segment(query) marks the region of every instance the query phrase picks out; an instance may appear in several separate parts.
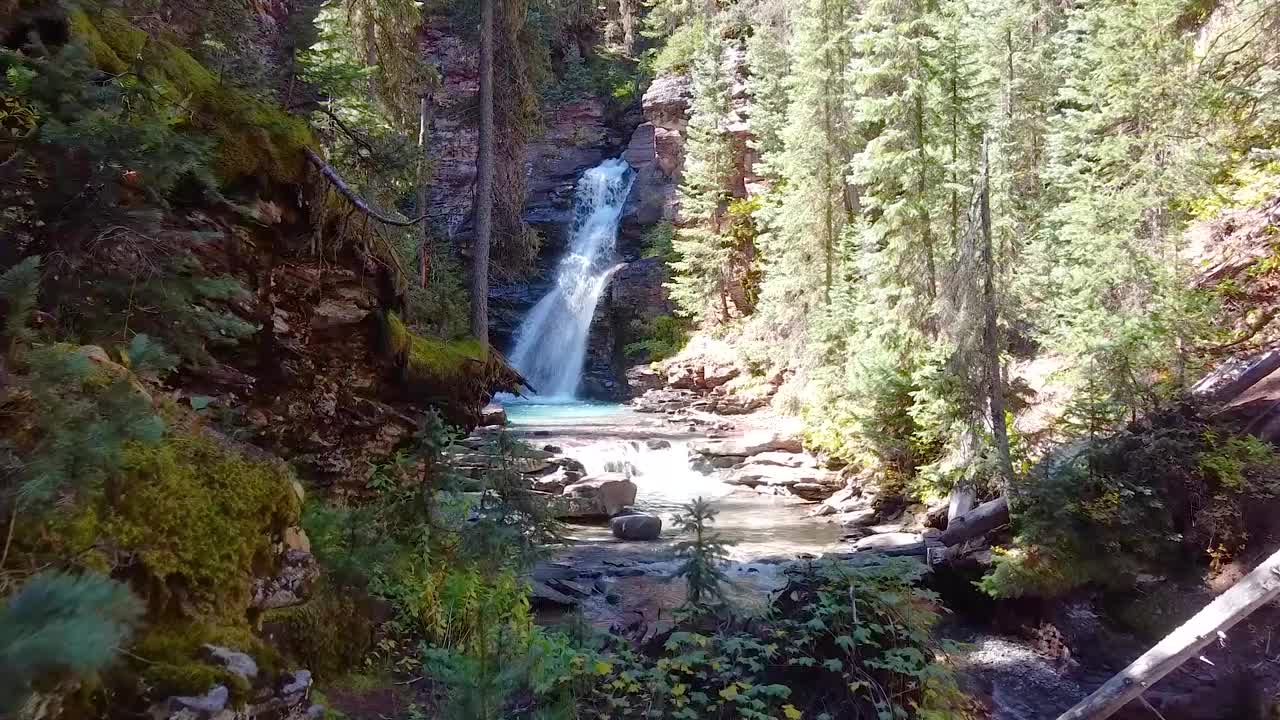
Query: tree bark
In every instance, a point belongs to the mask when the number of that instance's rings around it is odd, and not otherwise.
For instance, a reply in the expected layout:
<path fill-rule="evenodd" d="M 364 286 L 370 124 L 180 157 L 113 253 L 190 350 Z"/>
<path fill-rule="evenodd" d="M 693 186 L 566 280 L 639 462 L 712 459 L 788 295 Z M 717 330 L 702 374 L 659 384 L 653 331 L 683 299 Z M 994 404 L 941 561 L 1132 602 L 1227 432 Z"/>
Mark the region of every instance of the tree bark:
<path fill-rule="evenodd" d="M 425 217 L 427 215 L 428 193 L 426 173 L 428 161 L 427 156 L 427 144 L 432 130 L 434 102 L 431 92 L 425 92 L 420 100 L 420 110 L 418 147 L 419 155 L 416 175 L 417 195 L 417 211 Z M 420 287 L 426 288 L 428 284 L 431 230 L 429 224 L 424 223 L 421 229 L 418 252 L 418 271 Z"/>
<path fill-rule="evenodd" d="M 471 297 L 470 332 L 487 351 L 489 346 L 488 331 L 488 282 L 493 210 L 494 146 L 494 5 L 497 0 L 481 0 L 480 55 L 479 69 L 480 115 L 477 162 L 477 178 L 474 203 L 474 221 L 475 235 L 472 248 L 470 285 Z"/>
<path fill-rule="evenodd" d="M 952 546 L 983 535 L 1008 522 L 1010 517 L 1007 499 L 1003 496 L 977 506 L 969 512 L 950 521 L 947 528 L 938 538 L 944 545 Z"/>
<path fill-rule="evenodd" d="M 1198 652 L 1252 612 L 1280 595 L 1280 551 L 1277 551 L 1250 573 L 1088 697 L 1061 715 L 1057 720 L 1101 720 L 1111 716 Z"/>
<path fill-rule="evenodd" d="M 1003 372 L 1000 354 L 1000 344 L 998 320 L 999 309 L 996 295 L 994 275 L 994 258 L 991 225 L 990 193 L 989 140 L 984 134 L 980 151 L 978 186 L 978 205 L 981 263 L 983 270 L 983 302 L 984 314 L 983 351 L 988 387 L 988 399 L 992 435 L 999 458 L 1002 486 L 1006 490 L 1014 478 L 1009 441 L 1005 420 L 1005 406 Z"/>

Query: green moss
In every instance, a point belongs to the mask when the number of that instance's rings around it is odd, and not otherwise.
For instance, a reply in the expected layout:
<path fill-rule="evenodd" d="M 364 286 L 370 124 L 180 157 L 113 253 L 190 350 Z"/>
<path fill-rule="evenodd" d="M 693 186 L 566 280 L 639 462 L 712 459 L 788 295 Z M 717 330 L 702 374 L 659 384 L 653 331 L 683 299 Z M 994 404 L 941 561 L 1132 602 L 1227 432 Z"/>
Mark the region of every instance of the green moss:
<path fill-rule="evenodd" d="M 182 622 L 152 626 L 131 648 L 130 655 L 138 660 L 141 675 L 153 697 L 202 694 L 215 685 L 222 684 L 229 688 L 233 704 L 240 704 L 248 699 L 251 687 L 242 677 L 200 659 L 201 647 L 207 643 L 250 654 L 258 664 L 260 672 L 268 676 L 278 673 L 283 665 L 279 654 L 251 632 L 246 625 L 220 625 L 201 622 Z"/>
<path fill-rule="evenodd" d="M 106 532 L 116 546 L 135 548 L 135 559 L 153 581 L 153 586 L 165 587 L 175 581 L 180 582 L 197 602 L 204 601 L 211 607 L 228 606 L 227 599 L 242 600 L 230 605 L 244 607 L 255 561 L 268 558 L 272 531 L 297 523 L 300 510 L 288 469 L 280 463 L 252 460 L 207 438 L 177 433 L 156 446 L 134 445 L 126 449 L 122 479 L 112 491 L 116 501 L 110 506 Z"/>
<path fill-rule="evenodd" d="M 68 22 L 72 34 L 83 42 L 95 65 L 105 71 L 115 74 L 125 73 L 129 68 L 129 64 L 122 59 L 104 37 L 88 14 L 79 8 L 69 13 Z"/>
<path fill-rule="evenodd" d="M 263 625 L 272 629 L 271 635 L 279 640 L 288 654 L 322 678 L 334 678 L 353 666 L 370 651 L 373 631 L 372 622 L 352 596 L 325 588 L 317 591 L 311 599 L 303 605 L 266 611 L 262 619 Z M 333 632 L 334 627 L 341 627 L 343 632 Z"/>
<path fill-rule="evenodd" d="M 282 183 L 296 183 L 302 179 L 305 166 L 303 149 L 315 143 L 308 124 L 269 102 L 223 83 L 181 46 L 175 37 L 151 38 L 118 13 L 107 11 L 91 16 L 77 9 L 70 17 L 73 34 L 85 43 L 99 68 L 116 75 L 133 69 L 159 90 L 165 102 L 184 113 L 195 130 L 211 135 L 218 142 L 214 169 L 224 183 L 233 183 L 244 178 L 263 177 Z"/>
<path fill-rule="evenodd" d="M 465 377 L 469 369 L 476 365 L 482 366 L 488 361 L 488 353 L 478 340 L 471 338 L 447 341 L 424 338 L 410 331 L 396 313 L 390 312 L 386 316 L 386 334 L 390 350 L 397 355 L 405 354 L 410 375 L 417 379 L 440 380 L 453 380 Z"/>

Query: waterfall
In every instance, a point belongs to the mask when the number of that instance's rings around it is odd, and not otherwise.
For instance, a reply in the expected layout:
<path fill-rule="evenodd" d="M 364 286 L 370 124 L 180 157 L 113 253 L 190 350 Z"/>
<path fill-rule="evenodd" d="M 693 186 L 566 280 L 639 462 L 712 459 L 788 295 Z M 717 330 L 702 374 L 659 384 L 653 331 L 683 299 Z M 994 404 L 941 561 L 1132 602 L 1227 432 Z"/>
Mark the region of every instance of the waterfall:
<path fill-rule="evenodd" d="M 532 309 L 519 328 L 510 360 L 544 399 L 572 399 L 579 384 L 586 353 L 589 328 L 599 300 L 614 270 L 613 257 L 621 214 L 635 175 L 624 159 L 610 159 L 586 171 L 577 184 L 574 205 L 574 219 L 568 252 L 559 262 L 553 287 Z"/>

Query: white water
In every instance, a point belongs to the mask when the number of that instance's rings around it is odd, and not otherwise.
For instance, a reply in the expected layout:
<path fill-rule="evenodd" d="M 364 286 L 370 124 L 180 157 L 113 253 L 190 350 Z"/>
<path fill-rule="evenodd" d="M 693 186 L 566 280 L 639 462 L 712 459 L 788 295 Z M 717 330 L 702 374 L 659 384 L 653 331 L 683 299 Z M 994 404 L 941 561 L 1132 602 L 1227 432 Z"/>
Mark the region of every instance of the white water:
<path fill-rule="evenodd" d="M 609 159 L 584 173 L 576 188 L 573 226 L 569 250 L 558 266 L 554 286 L 532 309 L 519 328 L 510 361 L 538 392 L 541 400 L 572 400 L 581 379 L 591 321 L 601 296 L 614 270 L 613 257 L 621 214 L 635 175 L 622 159 Z"/>

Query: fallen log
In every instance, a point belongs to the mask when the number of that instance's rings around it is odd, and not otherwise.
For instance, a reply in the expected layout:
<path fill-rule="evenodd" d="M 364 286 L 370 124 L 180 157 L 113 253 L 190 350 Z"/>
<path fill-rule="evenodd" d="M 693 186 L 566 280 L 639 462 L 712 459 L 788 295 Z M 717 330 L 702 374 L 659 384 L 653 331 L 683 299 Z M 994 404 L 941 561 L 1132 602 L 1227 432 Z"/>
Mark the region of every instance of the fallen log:
<path fill-rule="evenodd" d="M 1277 551 L 1251 572 L 1096 691 L 1060 716 L 1057 720 L 1101 720 L 1114 714 L 1227 630 L 1261 606 L 1280 596 L 1280 551 Z"/>
<path fill-rule="evenodd" d="M 1005 495 L 979 505 L 968 512 L 951 520 L 939 539 L 946 546 L 956 545 L 985 534 L 1009 522 L 1009 509 Z"/>
<path fill-rule="evenodd" d="M 321 173 L 347 201 L 367 216 L 385 224 L 400 227 L 414 226 L 429 217 L 425 215 L 409 220 L 398 220 L 382 214 L 375 210 L 348 185 L 338 174 L 336 170 L 309 148 L 304 149 L 307 160 L 318 169 Z"/>

